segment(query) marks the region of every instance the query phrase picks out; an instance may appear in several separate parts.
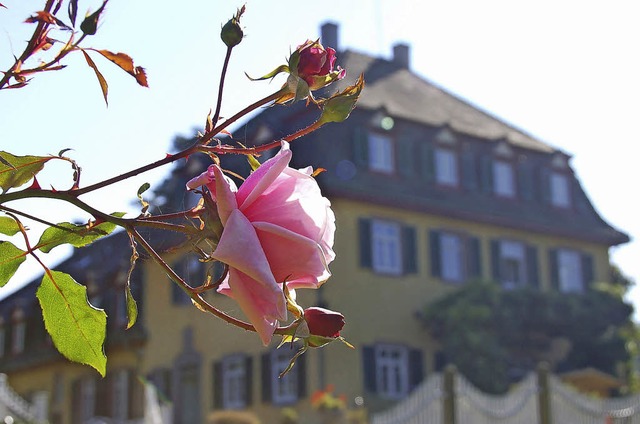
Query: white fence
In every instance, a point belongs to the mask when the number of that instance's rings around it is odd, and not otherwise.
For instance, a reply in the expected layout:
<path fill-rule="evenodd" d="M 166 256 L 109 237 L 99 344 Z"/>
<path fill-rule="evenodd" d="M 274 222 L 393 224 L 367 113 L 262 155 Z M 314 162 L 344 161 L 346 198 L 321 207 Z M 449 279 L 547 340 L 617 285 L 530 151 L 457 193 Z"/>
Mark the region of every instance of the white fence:
<path fill-rule="evenodd" d="M 371 424 L 544 424 L 640 424 L 640 394 L 620 398 L 600 399 L 583 395 L 579 393 L 542 368 L 535 373 L 531 374 L 505 395 L 501 396 L 488 395 L 480 391 L 451 367 L 441 374 L 434 374 L 418 387 L 408 398 L 389 410 L 372 416 Z"/>

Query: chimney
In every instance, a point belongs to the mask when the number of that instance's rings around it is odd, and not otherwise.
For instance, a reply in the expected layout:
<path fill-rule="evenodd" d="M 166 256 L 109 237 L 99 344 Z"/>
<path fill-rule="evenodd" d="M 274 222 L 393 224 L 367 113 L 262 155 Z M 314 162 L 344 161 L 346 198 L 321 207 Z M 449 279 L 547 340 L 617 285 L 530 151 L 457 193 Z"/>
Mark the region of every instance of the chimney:
<path fill-rule="evenodd" d="M 321 26 L 321 44 L 325 47 L 331 47 L 337 51 L 339 50 L 338 45 L 338 25 L 334 23 L 327 22 Z"/>
<path fill-rule="evenodd" d="M 398 43 L 393 46 L 393 62 L 405 69 L 409 69 L 409 53 L 410 49 L 408 44 L 402 43 Z"/>

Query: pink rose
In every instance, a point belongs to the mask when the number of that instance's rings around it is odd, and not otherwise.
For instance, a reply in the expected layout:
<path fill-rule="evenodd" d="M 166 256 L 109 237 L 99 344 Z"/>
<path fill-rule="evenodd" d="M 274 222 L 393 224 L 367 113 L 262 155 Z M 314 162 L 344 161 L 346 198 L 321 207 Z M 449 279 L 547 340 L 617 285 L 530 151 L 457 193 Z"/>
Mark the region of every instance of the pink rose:
<path fill-rule="evenodd" d="M 325 48 L 318 42 L 307 41 L 297 49 L 298 56 L 297 71 L 298 76 L 304 80 L 308 85 L 310 90 L 315 90 L 320 88 L 337 79 L 342 79 L 347 72 L 339 67 L 334 70 L 336 58 L 334 49 L 329 47 Z"/>
<path fill-rule="evenodd" d="M 345 324 L 344 316 L 341 313 L 318 307 L 311 307 L 304 310 L 304 318 L 308 326 L 311 335 L 333 338 L 339 337 L 341 331 Z"/>
<path fill-rule="evenodd" d="M 206 172 L 187 183 L 187 188 L 194 188 L 204 184 L 208 186 L 217 205 L 218 213 L 224 228 L 221 237 L 212 257 L 228 265 L 230 270 L 227 279 L 221 284 L 219 291 L 235 300 L 258 332 L 264 344 L 268 344 L 279 321 L 287 319 L 287 310 L 282 285 L 285 280 L 289 289 L 306 288 L 317 288 L 331 276 L 327 265 L 336 257 L 332 249 L 335 229 L 335 219 L 328 200 L 322 196 L 316 181 L 311 175 L 311 169 L 295 170 L 288 166 L 292 155 L 287 144 L 283 142 L 281 150 L 252 173 L 237 190 L 233 182 L 224 176 L 219 166 L 211 165 Z"/>

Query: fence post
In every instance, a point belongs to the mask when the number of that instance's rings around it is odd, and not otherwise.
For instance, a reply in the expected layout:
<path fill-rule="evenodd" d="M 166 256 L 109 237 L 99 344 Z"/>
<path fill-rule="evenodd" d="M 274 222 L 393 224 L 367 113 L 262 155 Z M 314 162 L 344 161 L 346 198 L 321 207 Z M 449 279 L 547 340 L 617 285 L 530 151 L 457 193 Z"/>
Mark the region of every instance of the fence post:
<path fill-rule="evenodd" d="M 539 424 L 552 424 L 551 406 L 549 384 L 549 366 L 545 363 L 540 363 L 537 368 L 538 405 Z"/>
<path fill-rule="evenodd" d="M 456 403 L 455 382 L 457 370 L 454 365 L 449 365 L 444 369 L 443 380 L 443 424 L 456 424 Z"/>

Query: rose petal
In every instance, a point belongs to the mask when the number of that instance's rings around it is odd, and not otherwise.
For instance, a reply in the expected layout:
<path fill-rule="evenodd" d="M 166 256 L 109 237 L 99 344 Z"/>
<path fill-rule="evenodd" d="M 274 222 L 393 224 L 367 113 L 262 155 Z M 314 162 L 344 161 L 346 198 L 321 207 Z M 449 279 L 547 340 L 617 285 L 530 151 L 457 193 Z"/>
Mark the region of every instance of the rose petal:
<path fill-rule="evenodd" d="M 221 169 L 218 165 L 213 165 L 213 171 L 215 176 L 216 196 L 217 207 L 219 216 L 223 225 L 226 225 L 227 220 L 232 212 L 238 209 L 236 198 L 235 185 L 226 178 L 225 177 Z"/>
<path fill-rule="evenodd" d="M 265 191 L 287 167 L 291 158 L 291 152 L 288 147 L 288 143 L 282 141 L 282 148 L 275 156 L 264 163 L 246 179 L 239 189 L 237 196 L 237 202 L 241 209 L 246 209 L 259 196 L 265 192 Z"/>

